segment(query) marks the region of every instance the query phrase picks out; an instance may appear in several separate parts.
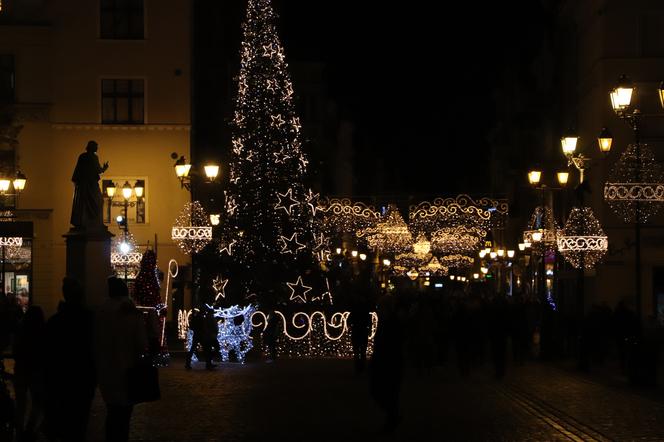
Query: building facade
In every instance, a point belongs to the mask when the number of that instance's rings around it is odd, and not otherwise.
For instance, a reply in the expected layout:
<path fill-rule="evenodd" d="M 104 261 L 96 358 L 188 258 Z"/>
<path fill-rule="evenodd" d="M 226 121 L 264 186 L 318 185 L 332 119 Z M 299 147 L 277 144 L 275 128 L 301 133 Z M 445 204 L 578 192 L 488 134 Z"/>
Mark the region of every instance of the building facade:
<path fill-rule="evenodd" d="M 61 296 L 60 284 L 65 272 L 65 242 L 62 235 L 69 231 L 73 191 L 72 174 L 77 159 L 90 139 L 98 142 L 100 163 L 108 161 L 110 168 L 101 176 L 105 187 L 112 181 L 118 189 L 113 201 L 105 198 L 104 217 L 112 234 L 122 234 L 114 218 L 124 211 L 121 189 L 124 184 L 145 186 L 140 200 L 133 194 L 127 212 L 128 228 L 141 249 L 150 247 L 157 251 L 159 269 L 165 273 L 170 258 L 186 264 L 190 257 L 181 254 L 171 240 L 171 225 L 190 195 L 180 185 L 174 174 L 171 152 L 190 157 L 191 2 L 184 0 L 92 0 L 75 0 L 50 2 L 43 0 L 2 0 L 0 12 L 0 51 L 2 100 L 12 108 L 21 127 L 17 144 L 2 155 L 28 176 L 28 184 L 20 196 L 16 218 L 33 222 L 32 272 L 29 290 L 33 301 L 49 313 L 54 311 Z"/>

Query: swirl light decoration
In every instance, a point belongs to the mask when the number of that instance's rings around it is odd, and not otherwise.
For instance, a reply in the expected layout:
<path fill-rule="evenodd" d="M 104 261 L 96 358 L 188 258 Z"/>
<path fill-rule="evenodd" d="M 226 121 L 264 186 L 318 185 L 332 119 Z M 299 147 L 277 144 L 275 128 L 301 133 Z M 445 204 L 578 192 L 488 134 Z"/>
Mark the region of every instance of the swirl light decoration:
<path fill-rule="evenodd" d="M 371 249 L 385 253 L 398 253 L 410 250 L 412 246 L 413 239 L 409 229 L 399 212 L 398 208 L 394 205 L 389 205 L 385 214 L 377 224 L 375 228 L 369 228 L 357 233 L 358 237 L 366 237 L 368 245 Z"/>
<path fill-rule="evenodd" d="M 487 230 L 480 227 L 460 225 L 461 226 L 445 227 L 436 230 L 432 235 L 431 243 L 433 252 L 439 254 L 453 254 L 457 253 L 466 254 L 472 254 L 479 249 L 482 244 L 482 240 L 487 234 Z"/>
<path fill-rule="evenodd" d="M 380 220 L 380 213 L 373 207 L 360 202 L 354 202 L 349 199 L 322 199 L 318 202 L 317 209 L 318 215 L 323 219 L 322 223 L 325 230 L 328 235 L 342 235 L 346 233 L 359 231 L 371 227 L 375 227 L 376 223 Z"/>
<path fill-rule="evenodd" d="M 172 231 L 172 238 L 183 253 L 192 254 L 200 252 L 212 239 L 212 227 L 210 224 L 208 216 L 198 201 L 186 203 L 183 209 L 175 221 Z"/>
<path fill-rule="evenodd" d="M 7 260 L 14 259 L 19 257 L 23 243 L 23 237 L 0 237 L 0 247 L 3 249 L 4 257 Z"/>
<path fill-rule="evenodd" d="M 469 256 L 458 254 L 451 255 L 446 255 L 441 257 L 440 260 L 441 265 L 448 268 L 464 269 L 472 266 L 474 262 L 474 258 Z"/>
<path fill-rule="evenodd" d="M 615 164 L 604 187 L 604 198 L 616 215 L 621 218 L 627 223 L 639 222 L 644 223 L 659 210 L 664 202 L 664 178 L 651 149 L 646 144 L 630 144 Z"/>
<path fill-rule="evenodd" d="M 539 206 L 535 208 L 528 225 L 528 229 L 523 232 L 523 241 L 531 244 L 535 251 L 550 250 L 555 250 L 557 245 L 556 243 L 559 227 L 553 215 L 551 208 Z"/>
<path fill-rule="evenodd" d="M 576 268 L 592 269 L 601 260 L 608 250 L 608 238 L 604 233 L 599 222 L 595 217 L 591 208 L 587 207 L 573 208 L 563 230 L 563 233 L 558 237 L 557 241 L 558 249 L 568 262 Z"/>
<path fill-rule="evenodd" d="M 485 229 L 489 227 L 499 227 L 503 225 L 508 212 L 508 204 L 506 200 L 496 200 L 488 198 L 473 199 L 468 195 L 463 194 L 453 198 L 437 198 L 432 202 L 426 201 L 410 207 L 409 220 L 412 227 L 420 231 L 433 232 L 441 228 L 457 226 L 478 227 Z"/>

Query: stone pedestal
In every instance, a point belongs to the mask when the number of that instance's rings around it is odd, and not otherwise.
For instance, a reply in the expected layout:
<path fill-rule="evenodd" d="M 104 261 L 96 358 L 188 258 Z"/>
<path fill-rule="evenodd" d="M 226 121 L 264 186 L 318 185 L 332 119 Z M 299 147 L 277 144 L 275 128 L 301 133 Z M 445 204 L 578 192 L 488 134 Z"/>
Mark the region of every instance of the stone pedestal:
<path fill-rule="evenodd" d="M 107 278 L 113 274 L 110 262 L 111 246 L 111 239 L 114 235 L 104 228 L 95 231 L 85 230 L 71 230 L 64 236 L 66 240 L 66 275 L 78 280 L 83 285 L 85 302 L 88 307 L 95 308 L 104 302 L 108 297 Z"/>

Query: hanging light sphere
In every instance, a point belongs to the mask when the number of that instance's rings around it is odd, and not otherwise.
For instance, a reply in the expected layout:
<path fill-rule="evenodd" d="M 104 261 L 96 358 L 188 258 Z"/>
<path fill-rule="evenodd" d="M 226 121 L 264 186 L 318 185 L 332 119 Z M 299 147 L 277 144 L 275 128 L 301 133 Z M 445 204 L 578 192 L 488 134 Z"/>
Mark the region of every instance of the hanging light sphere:
<path fill-rule="evenodd" d="M 631 144 L 622 154 L 619 160 L 614 166 L 604 187 L 604 198 L 616 215 L 622 218 L 627 223 L 639 222 L 644 223 L 661 208 L 664 201 L 664 177 L 651 149 L 646 144 Z"/>
<path fill-rule="evenodd" d="M 608 239 L 594 215 L 591 208 L 587 207 L 573 208 L 562 233 L 557 240 L 558 249 L 568 262 L 576 268 L 591 269 L 601 260 L 608 250 Z"/>

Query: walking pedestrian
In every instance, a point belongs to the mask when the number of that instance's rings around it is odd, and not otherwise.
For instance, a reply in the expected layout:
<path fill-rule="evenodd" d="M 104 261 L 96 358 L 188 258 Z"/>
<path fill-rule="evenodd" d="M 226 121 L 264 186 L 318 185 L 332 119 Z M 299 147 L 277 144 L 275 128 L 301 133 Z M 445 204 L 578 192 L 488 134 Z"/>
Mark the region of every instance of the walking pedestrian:
<path fill-rule="evenodd" d="M 112 276 L 108 281 L 109 299 L 102 305 L 97 314 L 95 326 L 95 360 L 99 387 L 107 409 L 105 427 L 106 441 L 127 441 L 129 437 L 130 423 L 133 406 L 129 399 L 128 382 L 128 370 L 137 364 L 142 354 L 146 351 L 148 343 L 143 318 L 133 302 L 129 297 L 127 287 L 121 279 Z"/>
<path fill-rule="evenodd" d="M 93 334 L 94 328 L 92 312 L 83 305 L 83 291 L 79 282 L 73 278 L 65 277 L 62 284 L 62 289 L 64 301 L 60 302 L 57 313 L 48 320 L 46 327 L 47 356 L 46 385 L 45 432 L 50 440 L 75 441 L 85 440 L 91 405 L 94 395 L 96 383 L 93 349 Z"/>

